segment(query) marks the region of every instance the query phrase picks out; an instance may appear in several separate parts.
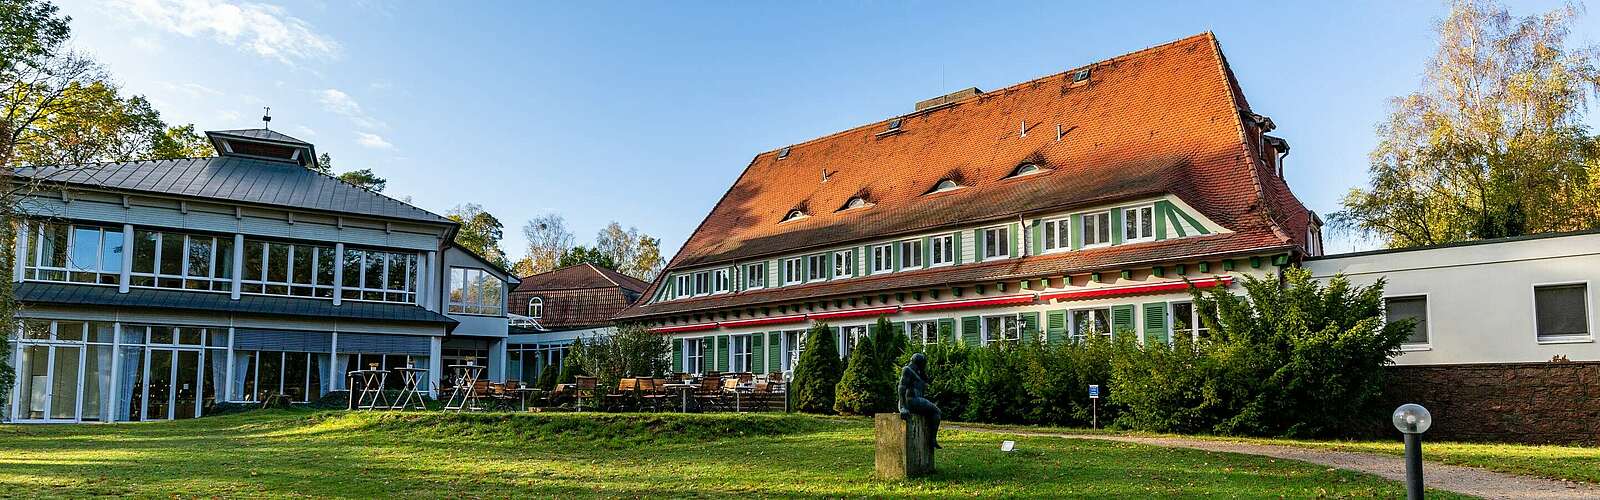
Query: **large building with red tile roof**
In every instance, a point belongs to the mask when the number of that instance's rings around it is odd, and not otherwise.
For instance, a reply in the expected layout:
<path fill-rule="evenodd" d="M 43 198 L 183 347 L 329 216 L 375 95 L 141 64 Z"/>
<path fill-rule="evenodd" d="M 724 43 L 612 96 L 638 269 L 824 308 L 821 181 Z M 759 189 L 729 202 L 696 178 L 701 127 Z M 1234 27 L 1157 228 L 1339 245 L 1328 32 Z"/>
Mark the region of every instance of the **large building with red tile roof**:
<path fill-rule="evenodd" d="M 1243 274 L 1269 275 L 1320 250 L 1320 221 L 1294 197 L 1282 175 L 1288 142 L 1268 134 L 1276 125 L 1250 108 L 1213 33 L 1205 33 L 992 91 L 970 89 L 918 103 L 913 112 L 756 155 L 639 302 L 616 315 L 618 321 L 640 321 L 675 339 L 673 364 L 678 370 L 790 371 L 805 341 L 802 331 L 817 320 L 831 324 L 842 353 L 881 315 L 908 329 L 914 340 L 982 343 L 1036 336 L 1052 343 L 1099 334 L 1136 335 L 1147 341 L 1196 334 L 1186 287 L 1231 286 Z"/>

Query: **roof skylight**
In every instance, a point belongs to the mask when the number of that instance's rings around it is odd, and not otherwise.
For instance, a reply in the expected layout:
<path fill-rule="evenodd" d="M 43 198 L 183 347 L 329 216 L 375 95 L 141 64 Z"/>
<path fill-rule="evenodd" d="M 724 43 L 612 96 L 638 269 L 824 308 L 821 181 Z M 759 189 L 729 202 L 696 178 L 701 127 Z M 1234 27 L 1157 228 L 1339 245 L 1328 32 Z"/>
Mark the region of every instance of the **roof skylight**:
<path fill-rule="evenodd" d="M 781 223 L 801 219 L 808 217 L 808 216 L 804 211 L 797 209 L 789 211 L 780 222 Z"/>
<path fill-rule="evenodd" d="M 856 196 L 849 199 L 840 209 L 841 211 L 865 207 L 869 204 L 864 197 Z"/>
<path fill-rule="evenodd" d="M 954 180 L 950 179 L 941 179 L 930 192 L 929 194 L 950 191 L 961 188 L 962 186 Z"/>
<path fill-rule="evenodd" d="M 1035 174 L 1045 171 L 1045 169 L 1036 163 L 1028 162 L 1024 162 L 1015 168 L 1009 177 L 1017 177 Z"/>

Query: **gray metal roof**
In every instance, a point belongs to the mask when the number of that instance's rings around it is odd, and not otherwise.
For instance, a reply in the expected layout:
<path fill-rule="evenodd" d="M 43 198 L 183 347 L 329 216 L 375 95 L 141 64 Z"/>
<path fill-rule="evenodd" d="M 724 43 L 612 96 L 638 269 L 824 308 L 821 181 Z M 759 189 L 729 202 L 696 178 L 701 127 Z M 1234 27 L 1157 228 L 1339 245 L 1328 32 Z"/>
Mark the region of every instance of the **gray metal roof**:
<path fill-rule="evenodd" d="M 309 146 L 309 143 L 281 133 L 267 129 L 235 129 L 233 130 L 211 131 L 205 132 L 209 135 L 225 135 L 245 138 L 303 145 Z"/>
<path fill-rule="evenodd" d="M 135 288 L 124 294 L 113 287 L 90 285 L 29 282 L 18 284 L 15 289 L 16 299 L 25 304 L 83 305 L 109 307 L 137 307 L 266 315 L 404 322 L 411 323 L 438 323 L 451 330 L 459 323 L 455 320 L 413 304 L 400 304 L 347 301 L 338 306 L 333 305 L 332 300 L 244 295 L 237 302 L 225 294 L 185 291 Z"/>
<path fill-rule="evenodd" d="M 235 156 L 87 164 L 83 165 L 22 167 L 16 171 L 18 176 L 40 178 L 47 181 L 125 191 L 133 191 L 195 197 L 347 214 L 435 223 L 454 224 L 444 217 L 292 163 Z"/>

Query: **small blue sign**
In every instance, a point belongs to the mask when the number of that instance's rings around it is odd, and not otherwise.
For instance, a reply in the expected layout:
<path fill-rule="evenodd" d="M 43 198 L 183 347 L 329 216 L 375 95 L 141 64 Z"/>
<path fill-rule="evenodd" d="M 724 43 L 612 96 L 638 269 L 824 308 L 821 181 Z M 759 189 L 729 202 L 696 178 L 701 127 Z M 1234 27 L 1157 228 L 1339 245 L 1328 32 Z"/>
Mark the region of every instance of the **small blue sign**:
<path fill-rule="evenodd" d="M 1098 399 L 1100 396 L 1100 385 L 1089 385 L 1088 388 L 1089 397 L 1092 399 Z"/>

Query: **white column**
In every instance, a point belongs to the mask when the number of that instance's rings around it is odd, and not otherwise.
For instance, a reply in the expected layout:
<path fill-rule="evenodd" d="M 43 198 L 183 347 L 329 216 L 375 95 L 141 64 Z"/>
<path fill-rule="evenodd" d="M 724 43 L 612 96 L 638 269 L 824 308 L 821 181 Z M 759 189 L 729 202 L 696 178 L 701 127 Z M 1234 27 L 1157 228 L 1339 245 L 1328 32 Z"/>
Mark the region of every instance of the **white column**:
<path fill-rule="evenodd" d="M 410 278 L 414 284 L 415 296 L 415 303 L 419 306 L 426 307 L 428 286 L 425 278 L 429 267 L 426 254 L 417 253 L 417 265 Z"/>
<path fill-rule="evenodd" d="M 330 355 L 328 379 L 330 386 L 337 390 L 345 390 L 345 375 L 342 371 L 342 367 L 339 365 L 337 356 L 338 348 L 338 331 L 329 332 L 331 336 L 330 345 Z"/>
<path fill-rule="evenodd" d="M 428 296 L 427 302 L 424 306 L 427 310 L 437 312 L 441 311 L 441 304 L 444 296 L 443 289 L 446 285 L 441 285 L 440 274 L 443 267 L 443 263 L 439 261 L 440 257 L 438 251 L 429 251 L 427 254 L 427 260 L 430 264 L 428 267 L 428 278 L 425 282 Z"/>
<path fill-rule="evenodd" d="M 236 376 L 235 371 L 235 351 L 234 347 L 236 340 L 236 330 L 231 325 L 228 329 L 229 334 L 226 355 L 226 364 L 225 368 L 226 378 L 222 387 L 218 388 L 214 392 L 225 401 L 233 401 L 237 398 L 232 392 L 235 385 L 234 382 Z"/>
<path fill-rule="evenodd" d="M 430 397 L 436 398 L 438 394 L 435 393 L 433 389 L 437 384 L 442 384 L 441 373 L 442 375 L 442 337 L 430 337 L 429 358 L 429 379 L 430 383 L 428 389 Z"/>
<path fill-rule="evenodd" d="M 492 341 L 490 350 L 489 369 L 491 381 L 502 383 L 505 381 L 506 366 L 508 357 L 507 354 L 507 339 L 499 339 Z"/>
<path fill-rule="evenodd" d="M 244 236 L 241 234 L 235 234 L 233 250 L 234 255 L 233 260 L 231 299 L 239 300 L 242 286 L 241 284 L 244 261 L 244 253 L 245 249 Z"/>
<path fill-rule="evenodd" d="M 102 423 L 117 422 L 117 396 L 115 395 L 119 394 L 120 376 L 119 377 L 122 356 L 120 347 L 121 329 L 121 321 L 113 322 L 112 359 L 110 383 L 108 389 L 111 395 L 111 408 L 109 411 L 109 418 Z"/>
<path fill-rule="evenodd" d="M 136 244 L 135 239 L 135 231 L 132 224 L 123 224 L 123 236 L 124 246 L 122 254 L 122 263 L 119 281 L 119 293 L 128 293 L 131 282 L 131 268 L 133 264 L 133 249 Z"/>
<path fill-rule="evenodd" d="M 334 284 L 333 305 L 338 306 L 342 304 L 342 289 L 345 252 L 344 243 L 336 243 L 335 249 Z"/>
<path fill-rule="evenodd" d="M 23 281 L 25 275 L 26 265 L 25 259 L 29 256 L 27 251 L 30 241 L 29 234 L 31 226 L 28 222 L 24 220 L 18 226 L 15 240 L 13 282 L 19 282 Z"/>

